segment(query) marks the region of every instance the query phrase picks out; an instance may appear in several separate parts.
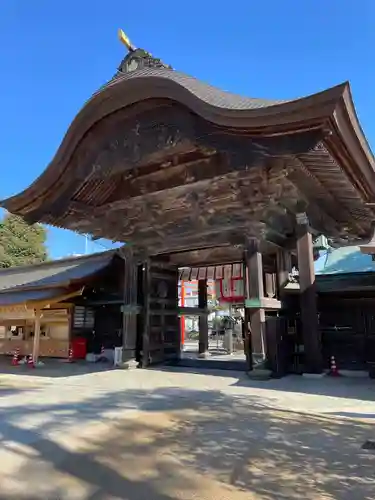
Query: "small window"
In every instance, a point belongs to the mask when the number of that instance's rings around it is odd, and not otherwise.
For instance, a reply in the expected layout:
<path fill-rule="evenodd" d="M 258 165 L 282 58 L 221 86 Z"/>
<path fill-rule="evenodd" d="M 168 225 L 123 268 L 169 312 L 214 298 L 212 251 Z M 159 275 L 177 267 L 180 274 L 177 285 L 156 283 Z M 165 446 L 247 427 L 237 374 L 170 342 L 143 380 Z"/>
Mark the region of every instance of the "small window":
<path fill-rule="evenodd" d="M 90 329 L 94 327 L 95 316 L 93 308 L 82 306 L 76 306 L 74 310 L 73 323 L 73 327 L 75 328 Z"/>

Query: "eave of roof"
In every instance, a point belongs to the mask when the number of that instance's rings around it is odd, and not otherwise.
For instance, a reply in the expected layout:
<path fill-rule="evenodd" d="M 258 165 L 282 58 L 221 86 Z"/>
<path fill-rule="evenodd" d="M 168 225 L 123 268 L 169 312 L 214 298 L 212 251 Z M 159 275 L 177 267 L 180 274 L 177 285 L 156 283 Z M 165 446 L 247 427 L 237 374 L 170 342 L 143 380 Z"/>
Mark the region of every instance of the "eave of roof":
<path fill-rule="evenodd" d="M 166 98 L 180 103 L 210 122 L 226 127 L 252 130 L 264 135 L 272 135 L 300 131 L 301 129 L 322 128 L 333 115 L 339 102 L 343 100 L 348 82 L 310 96 L 285 102 L 247 98 L 224 92 L 178 72 L 162 69 L 146 69 L 129 73 L 111 82 L 91 98 L 74 119 L 53 160 L 40 177 L 23 192 L 0 202 L 0 205 L 14 213 L 25 215 L 39 205 L 44 193 L 48 191 L 62 174 L 69 175 L 69 162 L 78 144 L 91 128 L 104 117 L 138 102 L 155 98 Z M 367 142 L 363 138 L 362 143 Z"/>
<path fill-rule="evenodd" d="M 360 292 L 371 292 L 375 290 L 375 272 L 366 272 L 360 273 L 333 274 L 329 275 L 316 275 L 316 289 L 319 294 L 339 293 Z M 298 282 L 288 282 L 284 287 L 284 291 L 293 294 L 298 294 L 300 290 L 300 286 Z"/>
<path fill-rule="evenodd" d="M 59 302 L 68 296 L 70 297 L 80 295 L 83 289 L 78 289 L 72 293 L 68 294 L 66 289 L 62 288 L 52 288 L 54 289 L 32 290 L 8 291 L 0 293 L 0 307 L 6 307 L 20 305 L 26 305 L 30 307 L 36 304 L 39 306 L 41 305 L 45 307 L 47 304 L 51 304 Z"/>
<path fill-rule="evenodd" d="M 351 93 L 350 85 L 348 83 L 345 87 L 342 95 L 338 101 L 332 117 L 330 119 L 330 127 L 331 134 L 326 137 L 325 144 L 328 150 L 335 159 L 346 172 L 349 178 L 363 196 L 365 201 L 371 203 L 375 202 L 375 159 L 365 135 L 358 119 Z"/>

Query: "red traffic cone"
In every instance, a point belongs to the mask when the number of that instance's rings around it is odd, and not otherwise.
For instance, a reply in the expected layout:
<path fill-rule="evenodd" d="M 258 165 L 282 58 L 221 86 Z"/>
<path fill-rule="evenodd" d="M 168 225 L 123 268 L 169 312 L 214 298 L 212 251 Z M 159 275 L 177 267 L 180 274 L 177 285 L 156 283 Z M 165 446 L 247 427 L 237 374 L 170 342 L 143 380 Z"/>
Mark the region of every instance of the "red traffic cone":
<path fill-rule="evenodd" d="M 68 362 L 70 363 L 74 362 L 74 356 L 72 347 L 70 345 L 68 356 Z"/>
<path fill-rule="evenodd" d="M 12 366 L 18 366 L 19 364 L 19 348 L 16 348 L 16 349 L 13 356 L 12 361 Z"/>
<path fill-rule="evenodd" d="M 27 360 L 27 366 L 30 368 L 35 368 L 35 365 L 34 360 L 32 355 L 29 355 L 29 356 Z"/>
<path fill-rule="evenodd" d="M 102 344 L 100 353 L 96 361 L 97 362 L 106 362 L 107 360 L 106 356 L 105 355 L 105 348 L 103 344 Z"/>
<path fill-rule="evenodd" d="M 340 375 L 340 374 L 337 367 L 336 363 L 335 358 L 334 356 L 331 356 L 330 361 L 330 370 L 329 375 L 335 377 L 341 376 Z"/>
<path fill-rule="evenodd" d="M 73 349 L 70 345 L 68 352 L 68 357 L 61 360 L 62 363 L 74 363 L 74 354 Z"/>

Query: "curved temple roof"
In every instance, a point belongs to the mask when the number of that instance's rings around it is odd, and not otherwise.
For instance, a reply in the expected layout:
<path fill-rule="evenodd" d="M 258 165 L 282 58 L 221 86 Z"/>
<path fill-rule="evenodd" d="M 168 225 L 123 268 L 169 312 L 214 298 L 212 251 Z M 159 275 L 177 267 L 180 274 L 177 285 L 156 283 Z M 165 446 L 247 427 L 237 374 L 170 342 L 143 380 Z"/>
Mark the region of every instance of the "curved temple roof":
<path fill-rule="evenodd" d="M 360 212 L 366 227 L 370 224 L 373 214 L 366 204 L 375 201 L 375 161 L 359 123 L 352 100 L 349 84 L 345 83 L 311 96 L 289 101 L 277 101 L 243 97 L 217 89 L 194 78 L 173 70 L 160 63 L 126 72 L 121 71 L 106 85 L 97 92 L 83 107 L 71 124 L 55 156 L 48 167 L 32 185 L 17 195 L 2 201 L 0 205 L 12 212 L 23 216 L 32 221 L 38 221 L 69 227 L 48 214 L 52 199 L 63 196 L 67 185 L 76 186 L 68 192 L 73 193 L 82 187 L 92 175 L 92 170 L 77 174 L 76 163 L 72 161 L 79 145 L 87 143 L 87 150 L 100 141 L 97 130 L 98 124 L 121 110 L 130 109 L 138 103 L 162 100 L 177 103 L 212 125 L 229 133 L 254 137 L 273 138 L 284 136 L 295 136 L 314 131 L 321 137 L 320 150 L 328 153 L 337 171 L 343 172 L 340 189 L 345 184 L 355 202 L 354 211 Z M 368 232 L 357 230 L 357 237 L 363 237 Z M 328 194 L 335 199 L 336 195 L 333 187 Z"/>

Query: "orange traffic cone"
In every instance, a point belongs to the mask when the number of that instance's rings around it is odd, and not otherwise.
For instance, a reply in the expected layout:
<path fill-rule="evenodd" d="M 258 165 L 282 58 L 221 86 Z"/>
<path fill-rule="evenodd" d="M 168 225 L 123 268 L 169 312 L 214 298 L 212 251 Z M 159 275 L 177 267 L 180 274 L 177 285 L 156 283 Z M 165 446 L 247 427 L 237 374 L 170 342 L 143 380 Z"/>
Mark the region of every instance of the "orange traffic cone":
<path fill-rule="evenodd" d="M 329 375 L 335 377 L 341 376 L 340 375 L 340 374 L 337 367 L 335 359 L 336 358 L 332 355 L 330 359 L 330 370 Z"/>
<path fill-rule="evenodd" d="M 12 361 L 12 366 L 18 366 L 19 364 L 19 348 L 16 348 L 16 349 L 13 356 Z"/>

